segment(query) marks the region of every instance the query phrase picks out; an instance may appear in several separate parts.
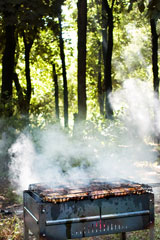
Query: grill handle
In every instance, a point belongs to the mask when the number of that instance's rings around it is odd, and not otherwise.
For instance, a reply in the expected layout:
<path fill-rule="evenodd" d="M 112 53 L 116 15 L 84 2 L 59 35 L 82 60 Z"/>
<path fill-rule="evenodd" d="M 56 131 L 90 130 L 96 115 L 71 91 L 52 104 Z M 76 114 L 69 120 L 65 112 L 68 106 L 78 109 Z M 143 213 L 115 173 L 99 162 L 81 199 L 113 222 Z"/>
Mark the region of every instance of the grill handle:
<path fill-rule="evenodd" d="M 38 219 L 28 210 L 30 209 L 27 209 L 24 205 L 24 210 L 35 220 L 38 225 Z"/>
<path fill-rule="evenodd" d="M 54 225 L 74 223 L 84 222 L 93 221 L 105 220 L 112 219 L 120 218 L 131 217 L 137 216 L 148 215 L 150 214 L 150 211 L 148 210 L 142 210 L 144 211 L 139 211 L 123 213 L 111 214 L 104 215 L 92 216 L 77 218 L 64 219 L 52 220 L 47 220 L 46 222 L 46 226 L 50 226 Z"/>

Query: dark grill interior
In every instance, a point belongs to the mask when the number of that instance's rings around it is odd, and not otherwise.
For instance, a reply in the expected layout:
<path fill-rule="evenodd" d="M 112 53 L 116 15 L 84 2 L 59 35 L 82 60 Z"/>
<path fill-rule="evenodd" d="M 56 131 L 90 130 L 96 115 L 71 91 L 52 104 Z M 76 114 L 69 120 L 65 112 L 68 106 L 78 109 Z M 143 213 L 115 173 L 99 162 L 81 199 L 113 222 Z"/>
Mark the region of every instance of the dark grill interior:
<path fill-rule="evenodd" d="M 28 240 L 28 229 L 39 239 L 58 240 L 79 238 L 117 233 L 121 233 L 121 239 L 126 239 L 126 232 L 143 229 L 150 229 L 150 239 L 154 240 L 154 196 L 151 187 L 131 182 L 124 180 L 108 182 L 103 179 L 99 180 L 93 180 L 86 184 L 82 182 L 76 185 L 76 187 L 72 184 L 66 184 L 63 186 L 57 183 L 54 187 L 50 184 L 32 184 L 29 186 L 29 190 L 24 191 L 24 213 L 25 235 L 25 240 Z"/>

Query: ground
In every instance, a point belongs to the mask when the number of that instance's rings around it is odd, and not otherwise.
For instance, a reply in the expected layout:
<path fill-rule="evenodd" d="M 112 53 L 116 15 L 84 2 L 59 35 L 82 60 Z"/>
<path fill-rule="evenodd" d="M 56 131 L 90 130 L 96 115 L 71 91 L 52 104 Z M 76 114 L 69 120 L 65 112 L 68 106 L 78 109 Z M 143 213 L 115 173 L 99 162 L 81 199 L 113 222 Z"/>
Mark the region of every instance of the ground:
<path fill-rule="evenodd" d="M 8 182 L 9 181 L 1 181 L 0 188 L 0 240 L 22 240 L 23 238 L 23 213 L 22 198 L 17 196 L 11 188 Z M 155 227 L 155 240 L 160 240 L 160 187 L 157 187 L 154 189 L 155 193 L 155 218 L 156 222 Z M 145 240 L 149 239 L 149 231 L 144 230 L 142 231 L 138 231 L 130 233 L 127 233 L 127 239 L 132 240 Z M 83 240 L 113 240 L 117 240 L 121 238 L 118 234 L 110 235 L 99 237 L 86 238 Z M 30 240 L 34 240 L 33 236 L 30 236 Z"/>

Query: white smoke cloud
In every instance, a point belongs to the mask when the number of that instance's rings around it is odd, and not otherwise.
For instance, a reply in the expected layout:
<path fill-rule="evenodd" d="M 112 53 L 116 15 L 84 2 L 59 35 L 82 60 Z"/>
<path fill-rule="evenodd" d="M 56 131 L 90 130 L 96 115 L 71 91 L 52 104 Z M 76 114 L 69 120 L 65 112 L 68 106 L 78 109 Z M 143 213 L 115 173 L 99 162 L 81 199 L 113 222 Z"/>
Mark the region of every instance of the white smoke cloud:
<path fill-rule="evenodd" d="M 155 162 L 157 158 L 157 153 L 149 143 L 155 134 L 160 129 L 159 122 L 160 114 L 157 110 L 160 106 L 159 101 L 155 98 L 152 90 L 148 83 L 133 79 L 125 82 L 123 87 L 112 94 L 111 99 L 112 104 L 115 111 L 123 112 L 113 121 L 106 121 L 102 129 L 98 130 L 96 125 L 92 123 L 87 125 L 85 134 L 82 134 L 85 130 L 84 126 L 79 126 L 81 132 L 76 131 L 75 137 L 72 137 L 65 133 L 56 125 L 48 127 L 48 129 L 37 132 L 36 138 L 28 134 L 22 133 L 15 143 L 12 146 L 9 151 L 11 156 L 10 173 L 11 179 L 18 187 L 20 191 L 27 189 L 29 184 L 39 182 L 52 182 L 52 184 L 59 182 L 63 183 L 69 181 L 75 183 L 82 179 L 97 178 L 101 177 L 109 179 L 116 178 L 124 178 L 131 179 L 138 182 L 143 182 L 154 181 L 155 175 L 148 174 L 150 168 L 150 164 Z"/>
<path fill-rule="evenodd" d="M 12 146 L 9 150 L 9 152 L 11 156 L 10 173 L 10 177 L 12 181 L 13 185 L 14 185 L 21 189 L 22 185 L 23 186 L 25 187 L 29 185 L 30 181 L 34 181 L 33 182 L 37 181 L 37 179 L 34 173 L 33 166 L 34 163 L 36 159 L 36 155 L 34 147 L 30 137 L 23 134 L 21 134 L 21 135 L 18 139 Z"/>
<path fill-rule="evenodd" d="M 159 102 L 154 95 L 151 84 L 148 82 L 141 81 L 136 79 L 129 79 L 124 82 L 123 87 L 122 89 L 116 91 L 111 97 L 111 99 L 112 105 L 115 111 L 120 110 L 123 108 L 124 113 L 122 116 L 124 124 L 128 124 L 132 126 L 130 129 L 130 131 L 133 127 L 134 132 L 136 129 L 136 133 L 140 135 L 144 138 L 144 136 L 154 134 L 155 130 L 155 113 L 158 113 L 159 103 Z M 157 118 L 160 115 L 158 114 Z"/>
<path fill-rule="evenodd" d="M 127 41 L 125 45 L 121 46 L 121 53 L 120 57 L 116 55 L 116 50 L 113 54 L 113 62 L 115 77 L 115 79 L 119 80 L 122 82 L 126 80 L 128 78 L 136 78 L 137 76 L 141 78 L 145 81 L 147 80 L 151 80 L 152 82 L 153 76 L 152 66 L 151 64 L 147 59 L 150 53 L 150 45 L 148 39 L 150 39 L 150 30 L 147 31 L 145 25 L 141 26 L 142 27 L 136 25 L 135 23 L 128 23 L 124 28 L 126 32 L 126 35 Z"/>

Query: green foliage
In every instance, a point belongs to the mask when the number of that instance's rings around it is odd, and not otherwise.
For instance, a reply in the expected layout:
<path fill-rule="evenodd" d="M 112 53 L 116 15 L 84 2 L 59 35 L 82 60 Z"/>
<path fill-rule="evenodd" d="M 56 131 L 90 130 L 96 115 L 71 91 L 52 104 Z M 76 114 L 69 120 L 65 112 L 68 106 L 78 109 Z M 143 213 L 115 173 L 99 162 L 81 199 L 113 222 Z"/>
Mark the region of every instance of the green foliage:
<path fill-rule="evenodd" d="M 45 123 L 45 117 L 46 121 L 55 122 L 55 108 L 54 89 L 52 71 L 52 63 L 56 64 L 56 70 L 58 77 L 59 90 L 60 112 L 61 118 L 63 118 L 63 93 L 62 70 L 60 58 L 58 31 L 57 25 L 58 21 L 57 17 L 60 10 L 60 7 L 63 2 L 54 0 L 46 1 L 38 0 L 30 1 L 5 0 L 0 2 L 0 17 L 1 23 L 0 27 L 3 41 L 3 30 L 4 24 L 3 20 L 5 5 L 11 6 L 9 11 L 11 15 L 14 15 L 15 20 L 9 20 L 8 24 L 18 22 L 16 33 L 18 37 L 18 43 L 16 51 L 16 69 L 24 96 L 26 92 L 25 66 L 24 59 L 24 48 L 23 41 L 20 34 L 24 29 L 28 36 L 32 35 L 35 25 L 38 30 L 33 46 L 31 50 L 30 61 L 32 85 L 32 96 L 30 110 L 30 117 L 35 120 L 37 116 L 37 125 L 41 122 Z M 114 17 L 114 44 L 112 70 L 113 88 L 116 89 L 120 87 L 122 82 L 127 78 L 137 77 L 144 80 L 151 79 L 151 48 L 149 23 L 146 16 L 148 6 L 146 1 L 127 0 L 127 1 L 117 0 L 115 3 L 113 11 Z M 87 93 L 88 119 L 99 115 L 98 90 L 98 65 L 99 49 L 101 48 L 102 40 L 101 32 L 102 28 L 101 11 L 101 1 L 97 0 L 90 0 L 88 3 L 87 54 Z M 65 52 L 67 67 L 67 73 L 69 96 L 69 118 L 73 120 L 73 115 L 77 110 L 77 20 L 76 1 L 65 0 L 65 5 L 62 9 L 62 17 L 63 35 L 65 43 Z M 18 115 L 19 113 L 17 92 L 14 85 L 13 95 L 14 115 L 17 119 L 21 119 Z M 149 5 L 150 12 L 159 11 L 159 1 L 152 1 Z M 2 59 L 2 54 L 5 42 L 1 41 L 0 50 L 0 59 Z M 102 78 L 102 89 L 103 87 L 103 57 L 101 66 Z M 140 11 L 137 11 L 138 7 Z"/>
<path fill-rule="evenodd" d="M 7 21 L 6 23 L 7 25 L 14 24 L 18 24 L 18 27 L 22 29 L 31 29 L 33 25 L 39 27 L 46 25 L 46 23 L 50 23 L 53 22 L 53 17 L 57 15 L 60 11 L 60 7 L 63 3 L 64 0 L 61 0 L 57 2 L 56 0 L 49 0 L 51 1 L 43 0 L 35 0 L 31 1 L 23 0 L 5 0 L 0 2 L 0 12 L 2 16 L 3 17 L 7 17 Z M 6 9 L 6 5 L 7 7 L 7 12 Z"/>

